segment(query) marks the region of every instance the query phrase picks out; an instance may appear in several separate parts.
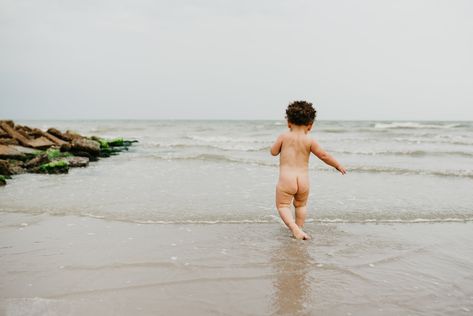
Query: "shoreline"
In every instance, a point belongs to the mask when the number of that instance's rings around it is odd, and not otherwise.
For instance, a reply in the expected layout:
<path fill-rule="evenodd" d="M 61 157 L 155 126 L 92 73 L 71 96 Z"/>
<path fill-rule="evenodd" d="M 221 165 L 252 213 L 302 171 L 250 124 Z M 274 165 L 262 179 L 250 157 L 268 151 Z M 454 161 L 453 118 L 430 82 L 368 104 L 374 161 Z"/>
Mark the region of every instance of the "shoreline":
<path fill-rule="evenodd" d="M 255 225 L 262 224 L 273 225 L 278 224 L 285 225 L 277 215 L 266 215 L 267 220 L 263 218 L 255 219 L 250 219 L 222 220 L 218 219 L 214 220 L 195 219 L 177 220 L 146 220 L 136 219 L 116 218 L 106 217 L 105 215 L 83 214 L 76 214 L 56 213 L 29 211 L 25 210 L 13 211 L 9 211 L 4 209 L 0 209 L 0 216 L 3 214 L 26 214 L 32 216 L 50 216 L 54 217 L 67 216 L 72 216 L 80 218 L 84 218 L 97 219 L 107 221 L 133 224 L 152 225 L 211 225 L 226 224 L 233 225 L 244 224 Z M 433 218 L 397 219 L 363 219 L 359 220 L 355 219 L 329 218 L 313 218 L 307 217 L 304 224 L 317 224 L 321 225 L 338 224 L 353 224 L 362 225 L 366 224 L 379 225 L 402 224 L 431 224 L 454 223 L 473 223 L 473 218 Z"/>
<path fill-rule="evenodd" d="M 473 251 L 469 245 L 473 237 L 473 223 L 415 223 L 404 224 L 308 223 L 305 227 L 314 239 L 310 241 L 295 241 L 284 227 L 277 224 L 142 224 L 75 216 L 2 212 L 0 216 L 0 259 L 1 263 L 0 310 L 4 315 L 35 315 L 43 313 L 63 315 L 108 314 L 125 315 L 137 312 L 141 315 L 164 314 L 168 313 L 201 315 L 212 314 L 237 315 L 272 314 L 291 315 L 322 314 L 339 315 L 388 315 L 409 314 L 418 315 L 467 314 L 473 310 Z"/>

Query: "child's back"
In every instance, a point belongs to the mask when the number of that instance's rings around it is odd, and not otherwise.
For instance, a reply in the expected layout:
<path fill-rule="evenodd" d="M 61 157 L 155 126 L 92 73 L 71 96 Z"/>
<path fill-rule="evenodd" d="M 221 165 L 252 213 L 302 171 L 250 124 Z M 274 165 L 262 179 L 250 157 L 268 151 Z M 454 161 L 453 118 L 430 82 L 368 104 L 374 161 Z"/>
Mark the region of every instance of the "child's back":
<path fill-rule="evenodd" d="M 310 153 L 311 139 L 306 132 L 302 131 L 298 131 L 292 127 L 292 130 L 282 134 L 282 145 L 280 153 L 280 168 L 288 168 L 303 169 L 307 170 Z"/>
<path fill-rule="evenodd" d="M 294 195 L 295 200 L 300 200 L 304 198 L 304 194 L 308 191 L 309 187 L 308 172 L 308 166 L 311 144 L 311 140 L 303 129 L 296 128 L 292 128 L 292 130 L 281 135 L 280 160 L 280 174 L 278 184 L 279 189 L 291 195 Z M 291 202 L 289 201 L 289 206 Z"/>
<path fill-rule="evenodd" d="M 287 114 L 289 131 L 279 136 L 275 143 L 271 148 L 271 153 L 273 156 L 280 154 L 280 171 L 278 183 L 276 189 L 276 203 L 280 216 L 293 233 L 296 238 L 301 239 L 309 239 L 308 235 L 302 231 L 307 210 L 306 206 L 309 193 L 309 186 L 308 165 L 311 152 L 326 163 L 334 167 L 343 174 L 347 171 L 331 156 L 320 147 L 315 140 L 309 137 L 308 133 L 310 132 L 316 113 L 311 104 L 304 101 L 298 101 L 288 105 Z M 290 206 L 292 202 L 295 208 L 296 218 L 294 222 L 290 209 Z"/>

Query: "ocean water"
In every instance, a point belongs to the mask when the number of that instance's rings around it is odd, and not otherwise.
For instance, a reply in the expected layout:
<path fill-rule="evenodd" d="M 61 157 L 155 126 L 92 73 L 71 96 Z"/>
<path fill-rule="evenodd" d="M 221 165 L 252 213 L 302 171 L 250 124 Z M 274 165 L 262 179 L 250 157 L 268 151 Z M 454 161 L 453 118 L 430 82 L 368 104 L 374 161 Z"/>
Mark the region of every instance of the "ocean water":
<path fill-rule="evenodd" d="M 44 213 L 59 215 L 77 215 L 143 223 L 270 223 L 279 221 L 274 202 L 274 191 L 278 176 L 278 158 L 269 155 L 269 148 L 276 137 L 287 129 L 285 121 L 193 121 L 152 120 L 146 121 L 24 121 L 19 123 L 46 129 L 50 127 L 74 130 L 85 135 L 97 135 L 105 137 L 122 137 L 140 140 L 127 153 L 93 163 L 87 168 L 72 169 L 67 175 L 17 175 L 0 189 L 0 211 L 11 212 Z M 311 134 L 321 145 L 349 170 L 344 177 L 312 155 L 310 163 L 309 222 L 444 222 L 473 220 L 473 122 L 335 121 L 317 121 Z"/>

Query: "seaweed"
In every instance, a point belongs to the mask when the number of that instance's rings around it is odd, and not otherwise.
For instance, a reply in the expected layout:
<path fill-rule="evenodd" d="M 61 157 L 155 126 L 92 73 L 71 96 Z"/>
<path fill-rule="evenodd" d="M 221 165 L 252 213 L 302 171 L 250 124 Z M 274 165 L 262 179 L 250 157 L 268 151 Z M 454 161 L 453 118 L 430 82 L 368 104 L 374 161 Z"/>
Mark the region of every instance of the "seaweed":
<path fill-rule="evenodd" d="M 67 173 L 69 169 L 69 163 L 65 160 L 57 160 L 41 165 L 37 168 L 40 173 L 55 174 L 63 173 Z"/>
<path fill-rule="evenodd" d="M 125 142 L 123 138 L 116 138 L 108 141 L 108 145 L 111 147 L 118 147 L 125 146 L 124 144 Z"/>
<path fill-rule="evenodd" d="M 73 156 L 71 153 L 67 152 L 62 152 L 58 149 L 51 148 L 46 151 L 48 158 L 51 161 L 60 158 L 70 157 Z"/>

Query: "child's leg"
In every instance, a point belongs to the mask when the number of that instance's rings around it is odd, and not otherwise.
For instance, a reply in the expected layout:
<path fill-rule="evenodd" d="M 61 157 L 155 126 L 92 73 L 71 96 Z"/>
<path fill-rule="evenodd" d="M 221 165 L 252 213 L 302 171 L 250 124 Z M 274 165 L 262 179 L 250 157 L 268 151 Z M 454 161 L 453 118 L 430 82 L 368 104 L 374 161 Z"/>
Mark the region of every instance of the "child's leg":
<path fill-rule="evenodd" d="M 304 192 L 306 193 L 300 194 L 299 193 L 295 195 L 293 204 L 295 208 L 295 223 L 301 228 L 303 227 L 305 222 L 307 211 L 307 206 L 308 192 Z"/>
<path fill-rule="evenodd" d="M 290 205 L 293 198 L 293 196 L 277 187 L 276 190 L 276 203 L 279 214 L 284 223 L 285 223 L 292 232 L 294 236 L 298 239 L 309 239 L 309 236 L 303 232 L 299 226 L 296 223 L 291 213 Z"/>
<path fill-rule="evenodd" d="M 309 194 L 309 179 L 307 175 L 300 175 L 297 179 L 298 190 L 294 196 L 294 200 L 293 204 L 295 208 L 295 221 L 298 226 L 302 228 L 304 226 L 307 210 L 307 202 Z"/>
<path fill-rule="evenodd" d="M 301 228 L 303 227 L 305 222 L 307 210 L 307 207 L 305 206 L 301 207 L 299 207 L 295 208 L 295 223 Z"/>

